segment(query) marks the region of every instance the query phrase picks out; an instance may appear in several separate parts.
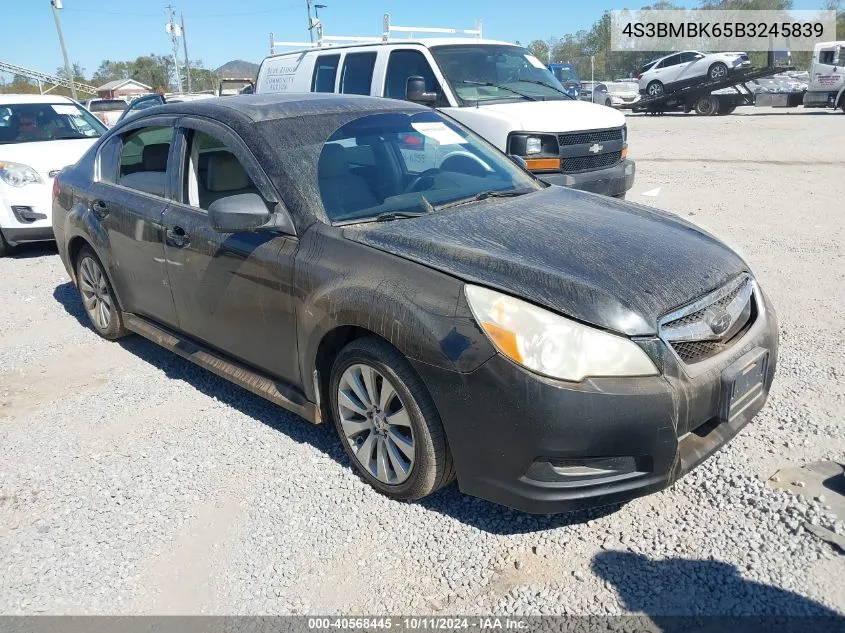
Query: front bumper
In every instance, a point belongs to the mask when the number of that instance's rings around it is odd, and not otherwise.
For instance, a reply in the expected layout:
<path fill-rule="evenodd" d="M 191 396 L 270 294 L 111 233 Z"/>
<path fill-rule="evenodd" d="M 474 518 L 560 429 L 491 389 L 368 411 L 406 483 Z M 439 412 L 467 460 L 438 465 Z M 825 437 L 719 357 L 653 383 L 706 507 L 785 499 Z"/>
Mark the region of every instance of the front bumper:
<path fill-rule="evenodd" d="M 563 186 L 610 196 L 620 196 L 624 194 L 633 186 L 636 170 L 634 160 L 624 159 L 615 165 L 607 168 L 596 170 L 573 173 L 562 173 L 558 172 L 537 174 L 538 177 L 549 184 Z"/>
<path fill-rule="evenodd" d="M 557 513 L 618 503 L 664 489 L 706 459 L 737 434 L 763 406 L 771 386 L 777 360 L 777 322 L 769 304 L 764 316 L 734 347 L 694 376 L 689 376 L 683 364 L 658 338 L 640 342 L 656 360 L 662 375 L 649 377 L 588 379 L 581 383 L 564 383 L 532 374 L 498 354 L 470 374 L 458 374 L 419 363 L 414 364 L 437 404 L 455 462 L 459 487 L 463 492 L 530 513 Z M 729 420 L 722 419 L 727 395 L 721 380 L 762 354 L 767 357 L 761 394 Z M 554 465 L 606 458 L 628 459 L 637 466 L 631 471 L 586 478 L 555 476 Z"/>

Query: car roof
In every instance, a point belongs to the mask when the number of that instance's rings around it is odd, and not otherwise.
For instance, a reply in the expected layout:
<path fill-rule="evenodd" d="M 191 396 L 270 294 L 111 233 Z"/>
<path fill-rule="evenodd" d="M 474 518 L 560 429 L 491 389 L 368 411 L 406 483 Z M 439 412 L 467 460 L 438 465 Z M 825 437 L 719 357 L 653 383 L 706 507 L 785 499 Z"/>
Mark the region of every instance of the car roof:
<path fill-rule="evenodd" d="M 67 97 L 56 95 L 17 94 L 0 94 L 0 102 L 6 105 L 17 104 L 32 104 L 43 103 L 47 104 L 54 103 L 73 103 L 73 100 Z"/>
<path fill-rule="evenodd" d="M 238 122 L 245 124 L 262 121 L 300 117 L 304 116 L 333 114 L 355 110 L 362 114 L 389 111 L 427 111 L 431 108 L 410 102 L 378 97 L 324 93 L 271 93 L 267 94 L 237 95 L 187 101 L 152 107 L 144 110 L 135 117 L 130 117 L 127 121 L 135 121 L 142 117 L 158 115 L 176 114 L 204 116 L 226 122 Z"/>

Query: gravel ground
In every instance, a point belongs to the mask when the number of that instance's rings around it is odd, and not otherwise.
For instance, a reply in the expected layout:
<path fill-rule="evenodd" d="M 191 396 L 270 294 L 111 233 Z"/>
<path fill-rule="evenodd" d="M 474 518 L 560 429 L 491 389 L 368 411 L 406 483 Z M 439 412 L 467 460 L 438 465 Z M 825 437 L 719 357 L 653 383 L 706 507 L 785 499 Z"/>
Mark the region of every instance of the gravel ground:
<path fill-rule="evenodd" d="M 783 324 L 780 367 L 768 406 L 731 445 L 667 491 L 602 511 L 550 517 L 525 515 L 461 495 L 454 486 L 419 504 L 402 504 L 383 499 L 353 475 L 331 428 L 315 427 L 135 336 L 113 344 L 101 340 L 86 327 L 81 305 L 53 248 L 30 248 L 0 261 L 4 320 L 0 335 L 0 613 L 405 614 L 409 613 L 648 614 L 845 613 L 845 557 L 803 528 L 806 522 L 845 533 L 845 524 L 821 501 L 769 488 L 764 481 L 778 469 L 826 458 L 844 462 L 845 358 L 845 246 L 842 215 L 845 186 L 840 140 L 845 136 L 845 116 L 833 113 L 753 111 L 754 115 L 629 117 L 631 154 L 638 162 L 637 182 L 628 199 L 668 209 L 704 226 L 742 251 L 772 298 Z"/>

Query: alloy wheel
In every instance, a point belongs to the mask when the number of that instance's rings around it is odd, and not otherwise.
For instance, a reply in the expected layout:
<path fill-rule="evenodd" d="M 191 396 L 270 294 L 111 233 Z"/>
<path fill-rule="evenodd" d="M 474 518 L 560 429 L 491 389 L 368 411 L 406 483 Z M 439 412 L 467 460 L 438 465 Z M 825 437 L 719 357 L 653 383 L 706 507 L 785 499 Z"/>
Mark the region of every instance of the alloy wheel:
<path fill-rule="evenodd" d="M 414 436 L 408 411 L 390 380 L 374 368 L 365 364 L 354 364 L 346 369 L 340 379 L 337 392 L 337 407 L 343 433 L 352 450 L 353 456 L 366 471 L 380 482 L 390 485 L 397 485 L 406 481 L 411 474 L 415 463 L 415 447 Z"/>
<path fill-rule="evenodd" d="M 727 75 L 727 67 L 722 64 L 717 64 L 712 67 L 710 71 L 710 75 L 711 79 L 716 80 L 720 79 Z"/>
<path fill-rule="evenodd" d="M 93 323 L 101 330 L 107 330 L 111 322 L 111 316 L 113 301 L 109 291 L 105 275 L 98 263 L 90 257 L 86 256 L 81 261 L 79 267 L 79 287 L 82 297 L 84 306 Z"/>

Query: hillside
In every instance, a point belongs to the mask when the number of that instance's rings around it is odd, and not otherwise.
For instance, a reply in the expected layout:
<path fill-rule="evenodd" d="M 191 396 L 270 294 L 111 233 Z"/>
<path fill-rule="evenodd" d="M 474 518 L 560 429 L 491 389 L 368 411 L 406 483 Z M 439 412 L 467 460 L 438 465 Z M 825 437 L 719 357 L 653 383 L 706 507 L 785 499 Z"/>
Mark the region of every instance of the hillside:
<path fill-rule="evenodd" d="M 222 65 L 213 72 L 219 77 L 242 78 L 255 78 L 258 72 L 259 64 L 254 63 L 242 60 L 232 60 Z"/>

